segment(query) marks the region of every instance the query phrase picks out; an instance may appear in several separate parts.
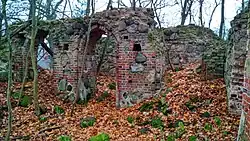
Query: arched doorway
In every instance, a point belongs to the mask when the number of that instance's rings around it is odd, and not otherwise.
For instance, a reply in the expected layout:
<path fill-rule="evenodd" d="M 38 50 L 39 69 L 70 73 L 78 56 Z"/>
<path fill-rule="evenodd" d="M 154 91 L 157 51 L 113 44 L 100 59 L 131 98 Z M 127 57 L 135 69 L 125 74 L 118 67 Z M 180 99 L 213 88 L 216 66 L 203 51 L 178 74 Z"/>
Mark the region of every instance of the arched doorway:
<path fill-rule="evenodd" d="M 112 44 L 111 49 L 112 47 L 114 51 L 115 49 L 115 42 L 114 37 L 110 35 L 112 34 L 104 27 L 99 25 L 94 25 L 91 30 L 90 33 L 88 43 L 86 51 L 84 46 L 83 52 L 80 53 L 80 57 L 83 57 L 78 59 L 78 63 L 80 67 L 78 70 L 77 74 L 79 79 L 77 88 L 78 92 L 78 97 L 79 95 L 80 100 L 84 100 L 88 99 L 88 96 L 93 96 L 93 95 L 95 91 L 96 83 L 96 79 L 99 74 L 100 71 L 105 59 L 108 59 L 105 57 L 106 55 L 107 48 L 110 48 L 110 44 L 108 43 L 112 42 Z M 86 37 L 85 42 L 87 42 L 87 38 Z M 96 48 L 98 44 L 99 48 Z"/>

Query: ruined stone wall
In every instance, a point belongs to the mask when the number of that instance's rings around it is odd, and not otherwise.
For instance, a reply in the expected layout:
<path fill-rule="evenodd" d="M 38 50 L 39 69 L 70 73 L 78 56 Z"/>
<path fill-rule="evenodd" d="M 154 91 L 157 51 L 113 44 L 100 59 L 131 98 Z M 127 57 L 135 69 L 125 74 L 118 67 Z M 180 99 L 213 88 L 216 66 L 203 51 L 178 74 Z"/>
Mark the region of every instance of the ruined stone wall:
<path fill-rule="evenodd" d="M 248 51 L 246 57 L 244 71 L 244 82 L 242 96 L 242 105 L 241 118 L 239 128 L 238 136 L 238 140 L 250 140 L 250 53 L 249 49 L 250 49 L 248 46 Z M 245 48 L 247 48 L 246 45 Z"/>
<path fill-rule="evenodd" d="M 188 26 L 183 26 L 171 27 L 164 29 L 166 47 L 163 46 L 163 42 L 158 38 L 161 37 L 159 30 L 155 30 L 149 34 L 149 39 L 152 46 L 161 46 L 157 48 L 157 49 L 164 54 L 165 58 L 165 66 L 169 67 L 167 59 L 168 59 L 168 49 L 170 49 L 169 52 L 170 59 L 172 64 L 176 69 L 183 68 L 191 63 L 200 62 L 203 60 L 207 67 L 206 67 L 208 74 L 214 77 L 223 77 L 224 70 L 225 54 L 226 43 L 215 34 L 212 30 L 193 25 L 186 25 Z"/>
<path fill-rule="evenodd" d="M 242 106 L 242 98 L 244 78 L 244 67 L 246 56 L 246 52 L 247 32 L 247 14 L 245 13 L 239 13 L 241 14 L 237 15 L 231 23 L 231 27 L 228 41 L 229 41 L 227 49 L 227 56 L 225 68 L 225 79 L 227 87 L 227 93 L 229 109 L 230 112 L 239 114 L 241 112 Z"/>
<path fill-rule="evenodd" d="M 127 8 L 129 9 L 113 9 L 95 13 L 92 20 L 90 39 L 87 48 L 87 54 L 85 59 L 83 61 L 83 56 L 85 48 L 87 27 L 90 21 L 89 17 L 73 19 L 66 19 L 51 21 L 44 21 L 39 23 L 39 31 L 49 31 L 47 38 L 50 42 L 54 53 L 53 71 L 55 76 L 54 83 L 59 92 L 66 93 L 73 101 L 75 93 L 79 92 L 82 95 L 90 94 L 93 89 L 93 77 L 96 73 L 96 60 L 95 52 L 96 42 L 101 38 L 102 34 L 108 34 L 115 42 L 115 61 L 117 88 L 117 106 L 123 107 L 132 105 L 146 98 L 153 96 L 160 87 L 160 83 L 162 70 L 162 63 L 154 50 L 149 47 L 148 38 L 148 33 L 154 26 L 153 13 L 152 9 L 138 8 L 135 10 Z"/>

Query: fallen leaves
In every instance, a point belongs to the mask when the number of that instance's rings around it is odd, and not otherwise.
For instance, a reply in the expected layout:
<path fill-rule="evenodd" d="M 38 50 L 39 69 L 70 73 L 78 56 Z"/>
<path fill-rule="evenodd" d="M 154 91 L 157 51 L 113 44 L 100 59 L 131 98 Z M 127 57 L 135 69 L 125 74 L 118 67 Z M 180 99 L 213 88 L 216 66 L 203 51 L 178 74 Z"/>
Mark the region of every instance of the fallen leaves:
<path fill-rule="evenodd" d="M 75 141 L 82 141 L 87 140 L 91 137 L 100 133 L 104 133 L 108 134 L 111 140 L 120 141 L 128 140 L 129 141 L 144 141 L 167 139 L 167 136 L 178 132 L 179 128 L 177 123 L 181 121 L 185 127 L 181 127 L 182 134 L 178 134 L 179 138 L 176 140 L 185 141 L 191 138 L 196 138 L 200 140 L 208 139 L 215 140 L 233 140 L 236 138 L 239 121 L 239 116 L 230 115 L 227 111 L 226 93 L 225 86 L 223 79 L 219 79 L 207 81 L 203 81 L 200 75 L 194 71 L 195 65 L 190 65 L 189 68 L 176 72 L 166 71 L 166 86 L 163 90 L 161 98 L 153 98 L 145 101 L 132 107 L 116 109 L 115 104 L 116 91 L 114 84 L 115 79 L 108 76 L 102 76 L 98 77 L 96 98 L 105 93 L 105 98 L 98 102 L 97 99 L 91 99 L 87 105 L 76 105 L 73 116 L 70 118 L 71 103 L 65 103 L 56 97 L 53 86 L 53 75 L 47 71 L 40 72 L 39 77 L 39 103 L 44 105 L 48 111 L 43 116 L 47 120 L 42 120 L 34 115 L 33 109 L 33 105 L 26 107 L 14 107 L 13 110 L 14 117 L 13 124 L 12 136 L 29 136 L 31 140 L 37 141 L 42 140 L 57 140 L 58 137 L 63 135 L 68 136 Z M 157 102 L 163 97 L 167 103 L 168 112 L 164 115 L 161 110 L 157 110 Z M 81 119 L 88 117 L 95 117 L 95 121 L 92 126 L 81 128 L 80 123 Z M 148 110 L 140 112 L 140 107 L 146 103 L 154 103 L 153 106 L 145 107 Z M 0 87 L 0 102 L 4 104 L 3 100 L 5 92 L 4 87 Z M 55 106 L 59 106 L 65 111 L 60 114 L 56 114 L 55 110 Z M 30 94 L 30 82 L 26 84 L 25 96 Z M 51 130 L 45 131 L 38 135 L 40 131 L 50 127 L 61 127 Z M 156 127 L 164 127 L 162 130 L 158 128 L 153 128 L 151 121 L 158 116 L 160 120 L 155 119 L 153 125 Z M 0 136 L 4 136 L 6 132 L 6 128 L 0 128 Z M 21 84 L 15 84 L 15 89 L 19 88 Z M 2 85 L 7 86 L 4 82 Z M 206 113 L 203 118 L 203 113 Z"/>

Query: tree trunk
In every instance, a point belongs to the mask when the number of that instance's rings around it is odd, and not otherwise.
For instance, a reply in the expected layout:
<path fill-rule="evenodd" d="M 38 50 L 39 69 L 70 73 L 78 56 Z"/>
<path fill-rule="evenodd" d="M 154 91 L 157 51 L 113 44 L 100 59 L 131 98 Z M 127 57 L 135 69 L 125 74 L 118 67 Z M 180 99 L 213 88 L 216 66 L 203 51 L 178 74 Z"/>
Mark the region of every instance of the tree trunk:
<path fill-rule="evenodd" d="M 91 0 L 87 0 L 86 8 L 86 12 L 85 15 L 88 16 L 89 16 L 90 12 L 90 6 Z"/>
<path fill-rule="evenodd" d="M 3 33 L 2 28 L 3 16 L 2 11 L 0 14 L 0 40 L 2 36 L 2 31 Z"/>
<path fill-rule="evenodd" d="M 79 78 L 78 83 L 77 85 L 80 85 L 80 81 L 83 77 L 84 80 L 83 75 L 84 75 L 85 63 L 87 52 L 90 36 L 91 30 L 91 26 L 95 10 L 95 4 L 94 0 L 88 0 L 90 4 L 90 1 L 92 6 L 92 11 L 89 23 L 88 24 L 88 30 L 86 34 L 86 42 L 84 42 L 81 44 L 81 48 L 84 48 L 82 56 L 82 60 L 84 60 L 80 63 L 82 63 L 81 71 L 80 72 L 80 77 L 79 75 L 80 79 Z M 72 118 L 74 112 L 74 108 L 76 103 L 79 98 L 79 87 L 77 86 L 76 95 L 73 103 L 72 106 L 71 110 L 71 114 L 70 114 Z M 90 5 L 89 6 L 90 8 Z"/>
<path fill-rule="evenodd" d="M 242 13 L 245 9 L 245 4 L 244 0 L 242 0 Z"/>
<path fill-rule="evenodd" d="M 181 25 L 184 25 L 187 17 L 189 13 L 191 10 L 191 8 L 193 4 L 194 0 L 185 0 L 183 5 L 181 2 L 181 10 L 182 8 L 181 13 Z"/>
<path fill-rule="evenodd" d="M 215 0 L 215 4 L 216 4 L 213 10 L 212 11 L 209 21 L 209 29 L 211 26 L 212 19 L 216 9 L 219 5 L 219 2 L 218 4 L 216 0 Z"/>
<path fill-rule="evenodd" d="M 35 42 L 37 31 L 37 19 L 35 14 L 36 10 L 36 0 L 32 0 L 31 2 L 32 8 L 32 24 L 31 39 L 30 50 L 32 66 L 34 75 L 33 86 L 33 98 L 35 110 L 35 114 L 38 115 L 40 114 L 40 112 L 38 100 L 38 77 L 37 64 L 36 59 L 35 46 Z"/>
<path fill-rule="evenodd" d="M 5 140 L 7 141 L 11 140 L 10 139 L 12 120 L 12 111 L 10 98 L 11 94 L 12 78 L 12 51 L 10 35 L 9 30 L 7 19 L 6 12 L 6 6 L 7 0 L 2 0 L 2 11 L 3 17 L 5 24 L 6 31 L 5 32 L 7 39 L 8 46 L 9 50 L 8 63 L 8 80 L 7 97 L 8 114 L 8 125 L 7 134 Z"/>
<path fill-rule="evenodd" d="M 118 10 L 120 7 L 120 1 L 122 0 L 118 0 L 117 5 Z"/>
<path fill-rule="evenodd" d="M 225 0 L 222 0 L 221 9 L 221 20 L 219 32 L 219 37 L 221 37 L 222 39 L 223 34 L 224 22 L 225 18 L 224 17 L 224 8 Z"/>
<path fill-rule="evenodd" d="M 159 26 L 161 33 L 161 40 L 162 38 L 164 48 L 168 49 L 167 50 L 166 52 L 168 56 L 167 59 L 168 62 L 172 71 L 174 71 L 174 68 L 172 64 L 170 58 L 170 54 L 169 56 L 171 48 L 166 46 L 168 45 L 166 44 L 164 30 L 162 28 L 159 16 L 156 10 L 156 5 L 155 5 L 153 0 L 151 0 L 151 7 L 153 10 L 156 18 L 159 25 Z"/>
<path fill-rule="evenodd" d="M 112 9 L 112 0 L 109 0 L 106 10 Z"/>
<path fill-rule="evenodd" d="M 202 17 L 203 15 L 202 11 L 203 5 L 204 0 L 199 0 L 200 5 L 199 9 L 199 13 L 200 25 L 203 27 L 204 26 Z"/>
<path fill-rule="evenodd" d="M 182 5 L 181 18 L 181 25 L 184 25 L 185 24 L 186 16 L 186 11 L 188 0 L 185 0 L 184 3 L 183 7 Z"/>
<path fill-rule="evenodd" d="M 134 0 L 132 2 L 132 7 L 134 11 L 136 7 L 136 1 Z"/>

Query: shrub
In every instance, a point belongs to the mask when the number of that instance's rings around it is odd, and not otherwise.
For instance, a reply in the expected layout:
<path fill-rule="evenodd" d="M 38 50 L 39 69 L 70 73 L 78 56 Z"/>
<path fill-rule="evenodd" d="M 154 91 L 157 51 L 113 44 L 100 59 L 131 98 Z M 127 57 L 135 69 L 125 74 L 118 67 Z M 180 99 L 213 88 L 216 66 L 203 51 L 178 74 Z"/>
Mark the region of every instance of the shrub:
<path fill-rule="evenodd" d="M 71 137 L 70 137 L 66 135 L 62 135 L 58 137 L 57 140 L 60 141 L 71 141 Z"/>
<path fill-rule="evenodd" d="M 90 126 L 93 126 L 96 120 L 95 117 L 89 117 L 81 119 L 80 124 L 80 125 L 82 128 L 86 128 Z"/>
<path fill-rule="evenodd" d="M 93 136 L 88 140 L 91 141 L 109 141 L 110 139 L 109 135 L 105 133 L 101 133 L 95 136 Z"/>

